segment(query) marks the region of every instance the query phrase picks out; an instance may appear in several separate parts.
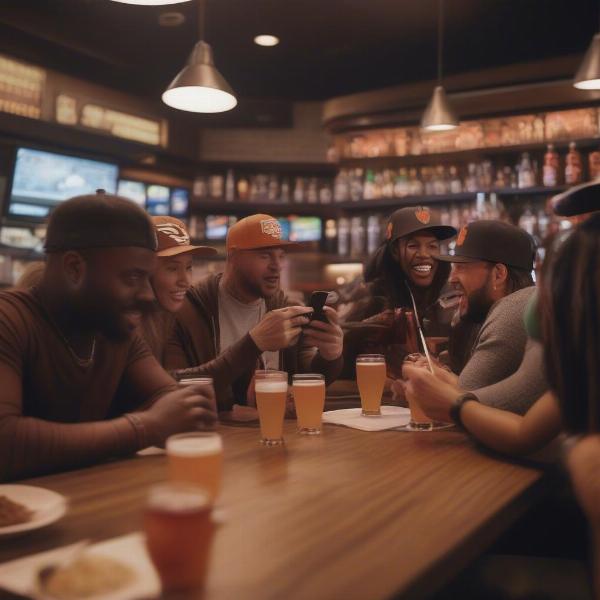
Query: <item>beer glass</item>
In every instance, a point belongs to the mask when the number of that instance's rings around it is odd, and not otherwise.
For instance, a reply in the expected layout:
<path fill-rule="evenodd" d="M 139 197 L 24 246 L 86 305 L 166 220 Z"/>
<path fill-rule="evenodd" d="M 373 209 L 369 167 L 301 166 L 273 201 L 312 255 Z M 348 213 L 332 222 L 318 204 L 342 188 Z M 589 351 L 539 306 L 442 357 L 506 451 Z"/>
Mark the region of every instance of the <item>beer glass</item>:
<path fill-rule="evenodd" d="M 381 415 L 381 400 L 386 378 L 386 365 L 384 356 L 380 354 L 366 354 L 357 356 L 356 363 L 356 374 L 358 387 L 361 399 L 362 414 L 366 416 L 376 416 Z"/>
<path fill-rule="evenodd" d="M 288 386 L 288 377 L 286 372 L 271 370 L 256 370 L 255 375 L 255 388 L 256 402 L 259 416 L 262 440 L 263 445 L 271 446 L 283 444 L 283 424 Z"/>
<path fill-rule="evenodd" d="M 298 429 L 298 433 L 305 435 L 317 435 L 321 433 L 321 424 L 325 398 L 325 385 L 324 376 L 320 374 L 298 374 L 293 376 L 292 387 L 297 417 Z"/>
<path fill-rule="evenodd" d="M 217 408 L 216 403 L 216 397 L 214 392 L 213 381 L 212 377 L 194 377 L 192 378 L 184 378 L 178 381 L 178 384 L 180 387 L 192 385 L 199 385 L 211 387 L 210 388 L 212 392 L 213 403 L 213 408 L 216 412 Z"/>
<path fill-rule="evenodd" d="M 171 482 L 182 482 L 197 485 L 203 488 L 208 492 L 210 499 L 213 503 L 218 495 L 221 483 L 223 463 L 223 446 L 221 436 L 214 432 L 191 432 L 170 436 L 166 442 L 166 451 L 168 459 L 168 477 Z"/>
<path fill-rule="evenodd" d="M 201 588 L 205 579 L 211 548 L 213 533 L 210 499 L 205 490 L 196 486 L 169 483 L 155 486 L 150 489 L 144 514 L 144 526 L 147 550 L 161 580 L 163 593 Z"/>

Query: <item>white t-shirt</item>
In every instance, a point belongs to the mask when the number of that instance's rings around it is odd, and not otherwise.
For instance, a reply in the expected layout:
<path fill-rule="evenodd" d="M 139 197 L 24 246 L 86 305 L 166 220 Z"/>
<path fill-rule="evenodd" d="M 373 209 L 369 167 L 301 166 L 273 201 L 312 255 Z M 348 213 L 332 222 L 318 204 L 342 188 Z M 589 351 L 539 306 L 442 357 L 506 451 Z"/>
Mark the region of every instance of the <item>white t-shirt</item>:
<path fill-rule="evenodd" d="M 263 298 L 251 303 L 244 303 L 231 296 L 220 283 L 218 293 L 219 322 L 220 336 L 220 352 L 224 351 L 243 337 L 262 319 L 266 312 L 266 304 Z M 279 351 L 267 351 L 262 354 L 263 368 L 274 369 L 279 369 Z"/>

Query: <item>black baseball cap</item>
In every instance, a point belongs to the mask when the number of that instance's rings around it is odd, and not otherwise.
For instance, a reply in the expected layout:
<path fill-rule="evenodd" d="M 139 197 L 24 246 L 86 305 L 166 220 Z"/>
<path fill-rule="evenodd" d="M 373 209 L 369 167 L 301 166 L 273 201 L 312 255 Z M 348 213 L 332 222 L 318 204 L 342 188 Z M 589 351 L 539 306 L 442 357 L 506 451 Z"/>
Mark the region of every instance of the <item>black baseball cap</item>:
<path fill-rule="evenodd" d="M 140 247 L 155 251 L 157 247 L 157 238 L 154 225 L 144 210 L 133 202 L 125 198 L 105 193 L 104 190 L 98 190 L 96 194 L 73 197 L 58 205 L 50 216 L 44 248 L 47 253 L 81 249 L 119 247 Z"/>
<path fill-rule="evenodd" d="M 389 219 L 386 232 L 386 240 L 393 242 L 400 238 L 422 231 L 427 231 L 434 235 L 437 239 L 442 240 L 448 239 L 453 237 L 457 234 L 457 230 L 453 226 L 443 225 L 439 220 L 439 218 L 426 207 L 420 206 L 413 206 L 399 209 L 392 213 Z"/>
<path fill-rule="evenodd" d="M 532 237 L 522 229 L 513 225 L 498 220 L 479 220 L 462 227 L 457 237 L 454 255 L 441 255 L 434 258 L 441 261 L 461 263 L 481 261 L 504 264 L 509 266 L 526 270 L 533 270 L 535 250 L 535 244 Z"/>
<path fill-rule="evenodd" d="M 600 181 L 593 181 L 573 187 L 562 193 L 554 196 L 551 200 L 552 207 L 555 213 L 560 216 L 574 216 L 600 210 Z"/>

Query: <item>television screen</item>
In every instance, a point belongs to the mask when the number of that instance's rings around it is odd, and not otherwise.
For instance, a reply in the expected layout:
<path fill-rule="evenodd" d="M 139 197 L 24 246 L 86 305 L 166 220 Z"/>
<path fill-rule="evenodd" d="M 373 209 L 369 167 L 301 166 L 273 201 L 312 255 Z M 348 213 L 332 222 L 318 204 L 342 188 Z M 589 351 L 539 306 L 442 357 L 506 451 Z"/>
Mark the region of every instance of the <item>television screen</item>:
<path fill-rule="evenodd" d="M 41 219 L 47 216 L 56 205 L 70 197 L 93 193 L 100 188 L 114 194 L 117 188 L 118 168 L 115 164 L 21 147 L 17 151 L 8 208 L 8 216 Z"/>
<path fill-rule="evenodd" d="M 230 225 L 230 218 L 226 215 L 207 215 L 206 218 L 205 237 L 209 240 L 221 240 L 226 238 L 227 232 Z"/>
<path fill-rule="evenodd" d="M 173 188 L 171 192 L 171 215 L 179 217 L 186 217 L 188 213 L 189 199 L 189 193 L 187 189 L 181 188 Z"/>
<path fill-rule="evenodd" d="M 169 187 L 151 184 L 147 186 L 147 210 L 150 215 L 168 215 L 170 210 L 169 202 L 170 198 L 170 192 Z"/>
<path fill-rule="evenodd" d="M 285 240 L 289 240 L 290 232 L 290 221 L 288 218 L 282 217 L 284 218 L 279 218 L 277 219 L 281 227 L 281 239 Z"/>
<path fill-rule="evenodd" d="M 131 200 L 143 208 L 146 208 L 146 185 L 141 182 L 121 179 L 118 183 L 117 194 L 123 197 Z"/>
<path fill-rule="evenodd" d="M 289 237 L 290 241 L 300 242 L 317 241 L 321 240 L 321 219 L 318 217 L 290 217 L 290 232 Z"/>

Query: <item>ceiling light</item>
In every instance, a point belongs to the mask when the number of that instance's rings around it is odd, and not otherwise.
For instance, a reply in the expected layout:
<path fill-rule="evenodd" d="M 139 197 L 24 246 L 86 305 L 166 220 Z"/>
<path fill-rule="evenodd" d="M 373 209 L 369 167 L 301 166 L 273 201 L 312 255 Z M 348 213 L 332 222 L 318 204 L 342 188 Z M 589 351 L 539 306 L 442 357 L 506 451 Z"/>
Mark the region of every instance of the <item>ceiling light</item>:
<path fill-rule="evenodd" d="M 189 0 L 112 0 L 112 1 L 121 3 L 137 5 L 157 6 L 181 3 L 191 1 Z"/>
<path fill-rule="evenodd" d="M 199 39 L 189 57 L 186 65 L 174 79 L 163 94 L 162 99 L 164 103 L 176 109 L 198 113 L 214 113 L 223 112 L 233 109 L 237 104 L 237 100 L 232 89 L 216 68 L 214 64 L 212 49 L 209 44 L 204 41 L 204 2 L 200 0 L 198 13 L 199 17 Z"/>
<path fill-rule="evenodd" d="M 574 87 L 584 90 L 595 90 L 600 89 L 600 33 L 594 34 L 594 36 L 581 64 L 575 76 Z"/>
<path fill-rule="evenodd" d="M 276 46 L 280 41 L 278 37 L 271 35 L 266 34 L 257 35 L 254 39 L 254 42 L 258 45 L 268 47 Z"/>
<path fill-rule="evenodd" d="M 452 130 L 458 126 L 458 119 L 449 102 L 442 84 L 442 67 L 443 63 L 442 59 L 443 45 L 443 0 L 438 0 L 438 78 L 438 83 L 434 90 L 433 95 L 422 117 L 421 126 L 425 131 L 435 132 Z"/>

